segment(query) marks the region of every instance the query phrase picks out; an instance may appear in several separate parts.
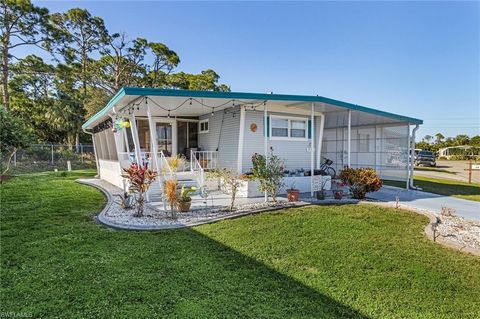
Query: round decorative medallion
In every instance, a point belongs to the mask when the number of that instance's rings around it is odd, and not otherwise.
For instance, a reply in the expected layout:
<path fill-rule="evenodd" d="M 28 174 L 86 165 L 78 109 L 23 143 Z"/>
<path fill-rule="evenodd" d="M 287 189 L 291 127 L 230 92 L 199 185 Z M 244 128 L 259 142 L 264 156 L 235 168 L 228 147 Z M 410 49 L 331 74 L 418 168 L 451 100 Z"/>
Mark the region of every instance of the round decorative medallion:
<path fill-rule="evenodd" d="M 257 130 L 257 124 L 256 123 L 252 123 L 250 126 L 250 130 L 253 132 L 256 132 Z"/>

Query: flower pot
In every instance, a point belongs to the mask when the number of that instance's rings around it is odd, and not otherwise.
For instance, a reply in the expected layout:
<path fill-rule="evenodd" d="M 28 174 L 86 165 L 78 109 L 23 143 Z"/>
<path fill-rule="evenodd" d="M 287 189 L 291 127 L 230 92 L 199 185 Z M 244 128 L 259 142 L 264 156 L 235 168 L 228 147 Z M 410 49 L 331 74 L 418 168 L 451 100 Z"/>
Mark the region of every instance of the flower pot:
<path fill-rule="evenodd" d="M 338 200 L 341 200 L 343 196 L 343 191 L 341 190 L 335 190 L 334 193 L 334 198 Z"/>
<path fill-rule="evenodd" d="M 324 200 L 326 195 L 325 190 L 319 190 L 321 191 L 317 191 L 316 194 L 316 198 L 319 200 Z"/>
<path fill-rule="evenodd" d="M 179 201 L 178 203 L 178 207 L 181 212 L 188 212 L 190 210 L 191 204 L 191 199 L 188 201 Z"/>
<path fill-rule="evenodd" d="M 289 202 L 297 202 L 299 199 L 299 190 L 295 189 L 288 189 L 287 192 L 287 197 Z"/>

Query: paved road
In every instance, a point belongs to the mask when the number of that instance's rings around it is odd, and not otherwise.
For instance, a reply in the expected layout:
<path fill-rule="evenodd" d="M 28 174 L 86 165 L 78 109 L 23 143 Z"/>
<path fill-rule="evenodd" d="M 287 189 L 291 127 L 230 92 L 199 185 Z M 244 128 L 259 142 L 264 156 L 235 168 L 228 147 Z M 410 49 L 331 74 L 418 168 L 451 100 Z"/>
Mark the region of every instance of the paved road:
<path fill-rule="evenodd" d="M 455 180 L 464 182 L 468 182 L 468 171 L 463 170 L 468 168 L 468 161 L 437 161 L 437 169 L 448 170 L 449 172 L 453 172 L 456 174 L 451 174 L 443 172 L 431 171 L 427 171 L 415 170 L 414 175 L 419 176 L 435 178 L 442 178 Z M 480 171 L 473 171 L 472 176 L 472 183 L 480 183 Z"/>
<path fill-rule="evenodd" d="M 377 192 L 369 193 L 368 197 L 378 200 L 395 204 L 397 195 L 399 198 L 399 202 L 401 206 L 409 207 L 422 210 L 426 210 L 438 214 L 441 212 L 442 207 L 450 208 L 455 210 L 455 214 L 469 220 L 480 221 L 480 202 L 467 200 L 415 190 L 408 190 L 401 188 L 389 186 L 384 186 Z"/>

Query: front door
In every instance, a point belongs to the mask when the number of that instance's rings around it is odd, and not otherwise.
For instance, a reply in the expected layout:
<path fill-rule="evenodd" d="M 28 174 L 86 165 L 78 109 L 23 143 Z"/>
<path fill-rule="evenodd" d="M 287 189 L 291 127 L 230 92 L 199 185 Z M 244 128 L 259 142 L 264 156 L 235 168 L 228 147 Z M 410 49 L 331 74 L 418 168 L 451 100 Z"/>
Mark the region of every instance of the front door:
<path fill-rule="evenodd" d="M 175 148 L 174 150 L 173 139 L 173 132 L 174 134 L 173 126 L 171 122 L 156 122 L 156 134 L 157 138 L 158 152 L 162 151 L 167 158 L 177 153 Z"/>
<path fill-rule="evenodd" d="M 177 129 L 178 153 L 186 156 L 187 159 L 190 158 L 190 150 L 196 150 L 198 147 L 198 123 L 193 121 L 179 120 L 177 123 Z"/>

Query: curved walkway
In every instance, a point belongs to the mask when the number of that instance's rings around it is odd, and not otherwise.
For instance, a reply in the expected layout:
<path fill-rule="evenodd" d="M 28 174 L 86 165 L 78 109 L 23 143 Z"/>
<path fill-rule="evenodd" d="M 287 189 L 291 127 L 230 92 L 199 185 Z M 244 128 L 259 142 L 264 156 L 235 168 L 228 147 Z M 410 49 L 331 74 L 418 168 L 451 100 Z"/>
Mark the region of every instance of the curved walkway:
<path fill-rule="evenodd" d="M 392 186 L 388 186 L 384 185 L 380 191 L 373 193 L 369 193 L 368 197 L 372 199 L 392 204 L 396 204 L 396 198 L 398 195 L 399 203 L 402 207 L 431 212 L 438 215 L 444 207 L 455 210 L 455 214 L 467 220 L 479 222 L 480 220 L 480 202 L 472 201 L 448 196 L 413 190 L 409 190 Z"/>

